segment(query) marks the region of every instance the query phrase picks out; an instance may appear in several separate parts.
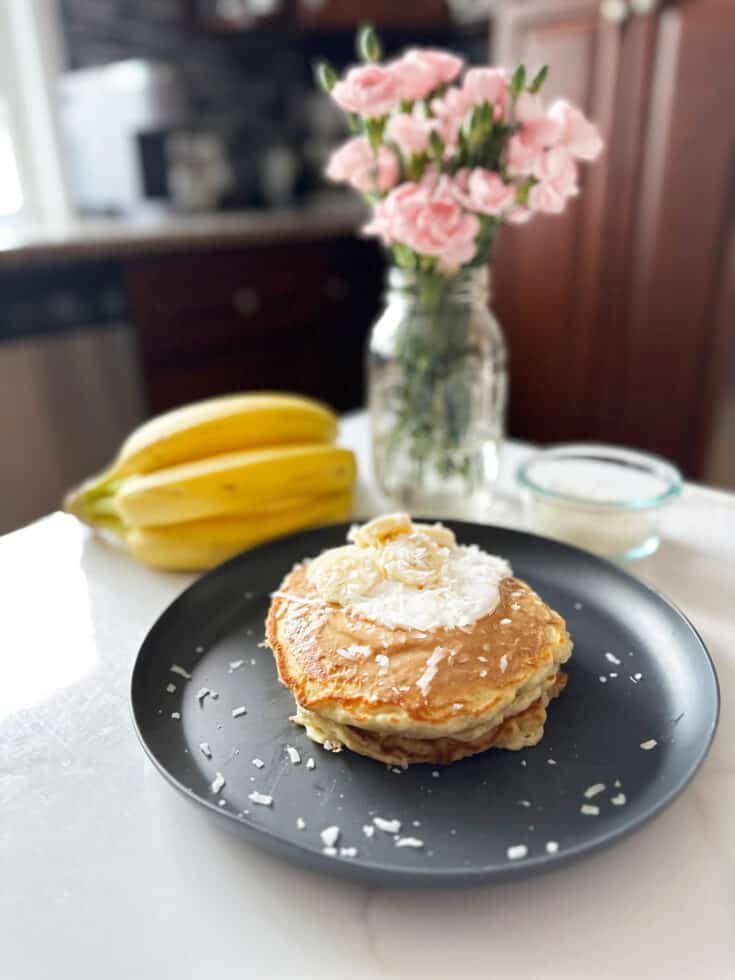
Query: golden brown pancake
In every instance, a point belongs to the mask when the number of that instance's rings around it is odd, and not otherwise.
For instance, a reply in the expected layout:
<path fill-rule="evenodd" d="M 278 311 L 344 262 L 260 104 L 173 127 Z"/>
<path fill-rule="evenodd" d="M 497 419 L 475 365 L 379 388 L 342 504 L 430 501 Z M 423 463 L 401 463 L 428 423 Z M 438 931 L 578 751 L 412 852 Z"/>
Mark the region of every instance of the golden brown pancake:
<path fill-rule="evenodd" d="M 323 600 L 307 576 L 307 565 L 298 565 L 286 577 L 271 603 L 266 625 L 267 640 L 274 653 L 280 679 L 293 692 L 298 708 L 295 718 L 313 739 L 392 763 L 449 762 L 494 746 L 517 749 L 537 742 L 542 735 L 548 701 L 562 690 L 566 679 L 558 668 L 571 655 L 571 643 L 563 620 L 525 582 L 510 576 L 498 582 L 499 602 L 494 610 L 468 626 L 422 630 L 386 627 L 340 604 Z"/>

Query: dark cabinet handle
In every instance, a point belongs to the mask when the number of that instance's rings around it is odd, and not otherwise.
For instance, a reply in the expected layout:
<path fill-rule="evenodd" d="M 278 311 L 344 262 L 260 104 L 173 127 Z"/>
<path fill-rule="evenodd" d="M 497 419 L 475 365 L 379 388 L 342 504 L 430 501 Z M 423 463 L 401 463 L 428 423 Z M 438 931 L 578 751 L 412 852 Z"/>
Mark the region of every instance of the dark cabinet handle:
<path fill-rule="evenodd" d="M 241 287 L 234 291 L 232 298 L 232 306 L 236 313 L 243 317 L 249 317 L 255 314 L 260 308 L 260 299 L 256 290 L 250 287 Z"/>
<path fill-rule="evenodd" d="M 349 286 L 348 281 L 340 277 L 332 276 L 327 278 L 323 288 L 324 293 L 328 300 L 335 302 L 345 299 L 349 292 Z"/>

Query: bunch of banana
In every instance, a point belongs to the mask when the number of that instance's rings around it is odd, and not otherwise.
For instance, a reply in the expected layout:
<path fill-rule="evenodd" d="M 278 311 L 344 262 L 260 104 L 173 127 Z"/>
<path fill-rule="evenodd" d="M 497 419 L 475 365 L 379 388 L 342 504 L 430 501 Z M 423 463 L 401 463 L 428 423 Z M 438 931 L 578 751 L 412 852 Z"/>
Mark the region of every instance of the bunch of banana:
<path fill-rule="evenodd" d="M 124 443 L 110 467 L 67 494 L 63 508 L 89 524 L 117 533 L 136 557 L 159 569 L 204 570 L 244 549 L 298 529 L 348 518 L 356 466 L 352 452 L 332 445 L 336 434 L 336 415 L 325 406 L 305 397 L 280 393 L 253 393 L 234 395 L 195 403 L 154 418 L 137 429 Z"/>

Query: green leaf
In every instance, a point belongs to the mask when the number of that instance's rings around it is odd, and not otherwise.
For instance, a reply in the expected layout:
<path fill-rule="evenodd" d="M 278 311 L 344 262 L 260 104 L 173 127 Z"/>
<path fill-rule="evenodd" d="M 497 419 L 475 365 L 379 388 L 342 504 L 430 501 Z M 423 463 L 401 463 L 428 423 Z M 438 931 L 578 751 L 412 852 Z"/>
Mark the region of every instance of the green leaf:
<path fill-rule="evenodd" d="M 437 160 L 441 160 L 443 156 L 445 146 L 444 142 L 436 131 L 432 129 L 429 142 L 432 156 Z"/>
<path fill-rule="evenodd" d="M 377 34 L 371 25 L 362 25 L 357 32 L 356 41 L 356 47 L 358 56 L 365 62 L 379 62 L 382 56 L 382 45 Z"/>
<path fill-rule="evenodd" d="M 515 102 L 525 87 L 526 81 L 526 71 L 525 67 L 522 63 L 516 69 L 513 74 L 511 82 L 510 91 L 513 102 Z"/>
<path fill-rule="evenodd" d="M 535 75 L 529 87 L 529 91 L 534 94 L 540 90 L 548 74 L 548 65 L 544 65 Z"/>
<path fill-rule="evenodd" d="M 320 60 L 314 64 L 313 68 L 314 76 L 317 85 L 327 93 L 330 93 L 336 83 L 338 75 L 332 65 L 326 60 Z"/>

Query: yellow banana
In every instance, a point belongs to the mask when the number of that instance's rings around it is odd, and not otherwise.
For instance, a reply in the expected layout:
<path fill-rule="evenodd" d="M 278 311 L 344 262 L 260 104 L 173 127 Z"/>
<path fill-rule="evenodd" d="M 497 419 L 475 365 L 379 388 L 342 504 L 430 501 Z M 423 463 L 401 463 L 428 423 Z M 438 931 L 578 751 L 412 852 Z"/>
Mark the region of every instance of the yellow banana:
<path fill-rule="evenodd" d="M 351 451 L 329 445 L 305 445 L 301 446 L 284 446 L 230 453 L 171 467 L 141 476 L 131 476 L 121 482 L 115 494 L 114 507 L 126 527 L 150 527 L 175 524 L 228 514 L 259 513 L 276 502 L 283 503 L 302 497 L 312 497 L 345 491 L 352 487 L 355 476 L 355 460 Z"/>
<path fill-rule="evenodd" d="M 336 416 L 326 405 L 312 399 L 296 395 L 264 392 L 238 394 L 202 401 L 173 410 L 146 422 L 127 438 L 110 468 L 103 474 L 105 481 L 116 480 L 131 474 L 144 474 L 180 464 L 236 451 L 274 445 L 333 442 L 336 435 Z"/>
<path fill-rule="evenodd" d="M 317 524 L 342 521 L 348 519 L 351 508 L 351 491 L 302 501 L 292 507 L 275 509 L 258 514 L 215 517 L 179 524 L 148 528 L 134 528 L 127 531 L 125 537 L 128 548 L 135 557 L 156 568 L 169 570 L 198 571 L 207 569 L 246 549 L 276 537 Z"/>

